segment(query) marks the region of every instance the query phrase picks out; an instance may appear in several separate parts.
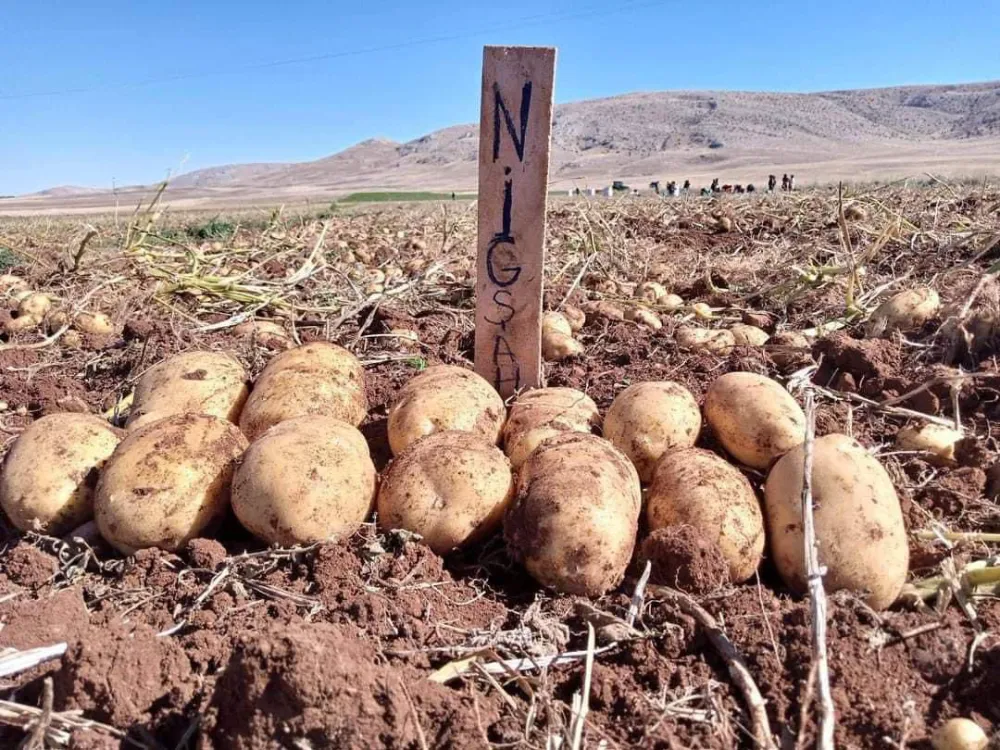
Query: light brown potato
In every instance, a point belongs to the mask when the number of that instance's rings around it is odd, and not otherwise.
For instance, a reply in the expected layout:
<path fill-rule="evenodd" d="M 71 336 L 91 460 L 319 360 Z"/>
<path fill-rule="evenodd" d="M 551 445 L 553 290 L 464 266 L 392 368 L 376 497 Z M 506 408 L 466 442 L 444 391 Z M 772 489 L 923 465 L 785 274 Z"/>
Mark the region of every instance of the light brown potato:
<path fill-rule="evenodd" d="M 569 323 L 573 334 L 581 330 L 586 325 L 586 314 L 578 307 L 570 305 L 566 305 L 563 310 L 563 314 Z"/>
<path fill-rule="evenodd" d="M 738 583 L 751 577 L 760 564 L 765 544 L 763 516 L 752 486 L 740 471 L 712 452 L 696 448 L 689 448 L 664 455 L 656 466 L 646 499 L 646 517 L 650 531 L 681 525 L 691 525 L 705 539 L 716 544 L 726 560 L 731 581 Z"/>
<path fill-rule="evenodd" d="M 638 285 L 635 291 L 635 297 L 644 301 L 650 304 L 657 304 L 669 294 L 663 285 L 655 281 L 646 281 Z"/>
<path fill-rule="evenodd" d="M 769 339 L 769 335 L 763 330 L 758 327 L 741 323 L 738 323 L 731 326 L 729 330 L 733 335 L 737 346 L 760 347 L 766 344 Z"/>
<path fill-rule="evenodd" d="M 628 308 L 625 313 L 626 319 L 654 331 L 662 329 L 662 322 L 658 316 L 648 309 L 640 307 Z"/>
<path fill-rule="evenodd" d="M 95 493 L 94 506 L 95 521 L 102 536 L 122 553 L 130 554 L 139 549 L 155 547 L 174 552 L 192 539 L 211 531 L 224 517 L 229 509 L 231 480 L 238 460 L 247 446 L 247 440 L 232 422 L 211 415 L 187 413 L 170 416 L 131 431 L 118 446 L 104 467 Z"/>
<path fill-rule="evenodd" d="M 168 416 L 186 413 L 208 414 L 234 422 L 238 420 L 248 393 L 246 372 L 241 364 L 228 355 L 220 352 L 196 351 L 175 355 L 148 369 L 137 382 L 127 424 L 129 430 L 136 429 Z"/>
<path fill-rule="evenodd" d="M 114 326 L 111 320 L 108 316 L 101 312 L 91 313 L 84 312 L 78 315 L 73 322 L 73 326 L 78 330 L 85 333 L 93 335 L 109 335 L 114 332 Z"/>
<path fill-rule="evenodd" d="M 670 312 L 676 311 L 685 305 L 683 298 L 676 294 L 668 293 L 659 302 L 659 306 Z"/>
<path fill-rule="evenodd" d="M 4 274 L 0 276 L 0 294 L 10 295 L 25 291 L 30 287 L 25 280 L 18 276 L 10 274 Z"/>
<path fill-rule="evenodd" d="M 669 381 L 648 381 L 631 385 L 616 396 L 604 419 L 604 435 L 633 462 L 643 483 L 651 481 L 656 463 L 666 453 L 694 446 L 701 427 L 701 415 L 695 397 L 682 385 Z"/>
<path fill-rule="evenodd" d="M 921 451 L 929 462 L 938 465 L 953 465 L 955 461 L 955 444 L 964 437 L 961 432 L 941 425 L 929 423 L 918 426 L 908 426 L 899 430 L 896 437 L 895 444 L 898 449 L 905 451 Z"/>
<path fill-rule="evenodd" d="M 810 353 L 811 345 L 808 339 L 802 334 L 796 331 L 782 331 L 771 336 L 766 345 L 766 350 L 771 358 L 778 367 L 783 368 L 796 366 L 808 360 Z"/>
<path fill-rule="evenodd" d="M 696 317 L 706 320 L 710 320 L 715 316 L 711 308 L 708 304 L 701 302 L 697 302 L 692 305 L 691 308 Z"/>
<path fill-rule="evenodd" d="M 364 383 L 364 369 L 358 359 L 346 349 L 327 342 L 312 342 L 278 354 L 267 365 L 256 381 L 240 417 L 240 427 L 250 440 L 254 440 L 271 427 L 286 420 L 309 415 L 323 415 L 344 421 L 356 426 L 364 420 L 368 407 Z"/>
<path fill-rule="evenodd" d="M 624 311 L 618 306 L 606 301 L 599 301 L 597 302 L 588 302 L 583 308 L 589 318 L 596 320 L 624 321 Z"/>
<path fill-rule="evenodd" d="M 878 610 L 888 607 L 895 601 L 906 579 L 909 560 L 908 542 L 900 505 L 891 480 L 883 467 L 859 443 L 844 435 L 832 434 L 816 439 L 814 446 L 812 481 L 815 527 L 820 564 L 827 568 L 824 584 L 828 593 L 843 589 L 866 594 L 868 605 Z M 772 555 L 778 570 L 787 585 L 797 593 L 805 593 L 807 586 L 801 507 L 804 449 L 800 445 L 787 453 L 772 467 L 765 485 L 765 511 Z"/>
<path fill-rule="evenodd" d="M 805 437 L 805 415 L 793 397 L 777 382 L 761 375 L 748 372 L 732 372 L 719 377 L 710 386 L 706 394 L 704 409 L 705 419 L 725 449 L 740 462 L 753 468 L 766 469 L 774 459 L 803 442 Z"/>
<path fill-rule="evenodd" d="M 51 299 L 45 294 L 36 292 L 27 294 L 19 301 L 18 310 L 20 316 L 31 316 L 41 321 L 51 308 Z"/>
<path fill-rule="evenodd" d="M 19 315 L 4 322 L 4 330 L 11 333 L 20 332 L 34 329 L 41 325 L 42 321 L 38 316 L 30 315 Z"/>
<path fill-rule="evenodd" d="M 235 334 L 253 341 L 257 344 L 266 348 L 282 350 L 292 347 L 294 343 L 290 336 L 280 324 L 272 320 L 259 320 L 255 319 L 244 322 L 233 329 Z"/>
<path fill-rule="evenodd" d="M 93 515 L 93 494 L 100 470 L 119 442 L 121 433 L 99 417 L 76 413 L 59 413 L 43 417 L 30 424 L 14 441 L 5 459 L 0 477 L 0 504 L 17 529 L 58 536 L 66 534 L 89 520 Z"/>
<path fill-rule="evenodd" d="M 675 331 L 675 340 L 679 348 L 696 351 L 703 351 L 722 356 L 729 355 L 736 343 L 734 336 L 730 331 L 722 329 L 710 329 L 682 326 Z"/>
<path fill-rule="evenodd" d="M 564 593 L 588 596 L 600 596 L 621 582 L 634 550 L 641 506 L 641 488 L 635 469 L 626 457 L 605 440 L 589 434 L 568 432 L 544 441 L 528 458 L 518 474 L 515 500 L 504 520 L 504 535 L 512 552 L 534 578 L 545 586 Z"/>
<path fill-rule="evenodd" d="M 271 544 L 290 546 L 346 537 L 353 533 L 368 516 L 373 506 L 376 488 L 376 473 L 365 438 L 354 425 L 323 415 L 309 415 L 283 421 L 268 430 L 249 447 L 234 475 L 232 489 L 232 507 L 241 524 L 259 538 Z"/>
<path fill-rule="evenodd" d="M 937 729 L 932 736 L 931 741 L 934 750 L 985 750 L 989 744 L 989 739 L 981 727 L 970 719 L 960 717 L 948 720 Z"/>
<path fill-rule="evenodd" d="M 572 328 L 568 319 L 560 312 L 551 311 L 544 313 L 542 321 L 542 329 L 543 335 L 547 332 L 554 332 L 563 334 L 567 336 L 572 336 Z"/>
<path fill-rule="evenodd" d="M 894 331 L 910 332 L 919 329 L 928 321 L 936 317 L 940 309 L 940 301 L 938 293 L 932 287 L 919 287 L 898 293 L 881 304 L 872 315 L 867 327 L 868 336 L 877 336 Z"/>
<path fill-rule="evenodd" d="M 377 505 L 379 526 L 387 530 L 399 528 L 420 534 L 427 545 L 437 553 L 443 555 L 482 540 L 496 532 L 513 497 L 513 477 L 509 461 L 495 445 L 476 434 L 460 431 L 436 432 L 417 441 L 394 460 L 384 475 L 378 494 Z"/>
<path fill-rule="evenodd" d="M 570 431 L 590 433 L 593 427 L 600 425 L 601 420 L 597 405 L 589 396 L 575 389 L 554 387 L 535 389 L 523 392 L 511 405 L 509 416 L 503 431 L 505 451 L 514 469 L 518 469 L 541 442 L 560 433 Z"/>
<path fill-rule="evenodd" d="M 543 315 L 541 336 L 542 342 L 542 354 L 544 361 L 561 361 L 583 353 L 583 346 L 572 335 L 572 327 L 566 316 L 558 312 L 548 312 Z"/>
<path fill-rule="evenodd" d="M 408 382 L 400 391 L 395 402 L 389 410 L 388 423 L 388 436 L 393 455 L 399 455 L 413 442 L 434 432 L 458 430 L 476 433 L 495 445 L 498 441 L 506 418 L 506 409 L 502 398 L 485 379 L 470 370 L 451 365 L 438 365 L 427 369 Z"/>

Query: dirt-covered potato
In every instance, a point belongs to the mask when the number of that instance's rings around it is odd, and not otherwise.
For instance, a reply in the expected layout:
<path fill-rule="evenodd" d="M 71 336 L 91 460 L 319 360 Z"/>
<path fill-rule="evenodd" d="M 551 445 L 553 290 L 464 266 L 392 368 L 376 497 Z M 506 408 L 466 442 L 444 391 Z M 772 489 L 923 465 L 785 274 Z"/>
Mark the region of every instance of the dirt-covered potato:
<path fill-rule="evenodd" d="M 760 347 L 766 344 L 769 340 L 769 336 L 765 331 L 758 327 L 742 323 L 738 323 L 731 326 L 729 330 L 733 335 L 737 346 Z"/>
<path fill-rule="evenodd" d="M 505 451 L 514 469 L 518 469 L 541 442 L 560 433 L 570 431 L 590 433 L 593 427 L 600 425 L 601 419 L 597 406 L 591 398 L 582 392 L 572 388 L 554 387 L 535 389 L 523 392 L 511 405 L 509 416 L 502 433 Z"/>
<path fill-rule="evenodd" d="M 195 351 L 175 355 L 153 366 L 142 375 L 137 382 L 127 424 L 128 430 L 136 429 L 168 416 L 186 413 L 207 414 L 236 422 L 247 398 L 247 375 L 242 365 L 230 356 L 221 352 Z"/>
<path fill-rule="evenodd" d="M 544 441 L 527 459 L 518 474 L 515 500 L 504 520 L 504 535 L 512 552 L 540 584 L 564 593 L 589 596 L 600 596 L 621 582 L 632 555 L 636 540 L 641 503 L 641 490 L 638 476 L 630 461 L 610 443 L 596 436 L 574 432 L 568 432 Z"/>
<path fill-rule="evenodd" d="M 121 552 L 129 554 L 139 549 L 155 547 L 174 552 L 195 537 L 202 536 L 220 522 L 229 509 L 231 480 L 238 460 L 247 446 L 247 441 L 237 427 L 227 420 L 210 415 L 187 413 L 170 416 L 131 431 L 115 450 L 105 465 L 95 492 L 94 515 L 100 534 Z"/>
<path fill-rule="evenodd" d="M 451 365 L 438 365 L 427 369 L 405 384 L 389 411 L 388 422 L 388 436 L 393 455 L 399 455 L 413 442 L 431 433 L 450 430 L 459 430 L 476 433 L 495 445 L 498 441 L 506 418 L 506 410 L 502 398 L 485 379 L 470 370 Z"/>
<path fill-rule="evenodd" d="M 672 293 L 668 293 L 658 301 L 658 306 L 665 309 L 668 312 L 672 312 L 681 308 L 685 305 L 683 298 L 676 294 Z"/>
<path fill-rule="evenodd" d="M 586 325 L 586 315 L 582 309 L 572 305 L 566 305 L 563 310 L 563 314 L 569 323 L 573 334 L 581 330 Z"/>
<path fill-rule="evenodd" d="M 513 477 L 509 461 L 495 444 L 476 434 L 460 431 L 436 432 L 417 441 L 395 459 L 383 476 L 377 499 L 378 523 L 385 529 L 401 528 L 420 534 L 427 545 L 437 553 L 442 555 L 486 538 L 498 529 L 513 496 Z"/>
<path fill-rule="evenodd" d="M 909 558 L 907 537 L 899 501 L 891 480 L 883 467 L 858 443 L 845 435 L 832 434 L 816 439 L 814 446 L 812 481 L 815 527 L 820 564 L 827 568 L 824 584 L 828 592 L 844 589 L 867 594 L 867 603 L 875 609 L 884 609 L 894 602 L 906 580 Z M 803 593 L 807 586 L 801 507 L 804 448 L 799 446 L 784 455 L 770 471 L 765 486 L 765 511 L 772 555 L 779 573 L 791 590 Z"/>
<path fill-rule="evenodd" d="M 708 320 L 712 319 L 714 315 L 712 308 L 706 303 L 702 302 L 698 302 L 691 305 L 691 309 L 697 318 Z"/>
<path fill-rule="evenodd" d="M 683 385 L 669 381 L 648 381 L 631 385 L 616 396 L 604 419 L 604 435 L 633 462 L 643 483 L 650 482 L 656 464 L 665 453 L 694 446 L 701 427 L 701 415 L 695 398 Z"/>
<path fill-rule="evenodd" d="M 895 444 L 898 449 L 905 451 L 918 451 L 923 453 L 928 462 L 939 465 L 951 465 L 955 463 L 955 449 L 956 443 L 963 439 L 963 434 L 957 430 L 933 423 L 926 423 L 918 426 L 909 426 L 901 428 L 896 436 Z"/>
<path fill-rule="evenodd" d="M 668 293 L 664 286 L 658 282 L 654 281 L 645 281 L 637 286 L 635 293 L 635 297 L 649 304 L 656 304 L 666 297 Z"/>
<path fill-rule="evenodd" d="M 805 415 L 795 400 L 779 383 L 764 376 L 748 372 L 733 372 L 720 376 L 710 386 L 706 394 L 704 409 L 705 419 L 725 449 L 740 462 L 753 468 L 764 469 L 777 457 L 804 441 L 805 433 Z"/>
<path fill-rule="evenodd" d="M 111 335 L 114 331 L 114 326 L 111 320 L 106 314 L 99 312 L 86 312 L 78 314 L 73 321 L 73 326 L 78 330 L 85 333 L 93 335 Z"/>
<path fill-rule="evenodd" d="M 809 361 L 811 343 L 804 335 L 796 331 L 783 331 L 772 335 L 766 344 L 766 351 L 775 364 L 781 368 L 788 368 L 801 366 Z"/>
<path fill-rule="evenodd" d="M 17 529 L 58 536 L 64 535 L 89 520 L 93 514 L 93 494 L 101 468 L 119 443 L 121 433 L 99 417 L 78 413 L 58 413 L 40 418 L 28 426 L 10 446 L 0 474 L 0 505 Z"/>
<path fill-rule="evenodd" d="M 571 325 L 567 317 L 563 313 L 552 311 L 543 314 L 542 327 L 543 334 L 548 331 L 564 334 L 568 336 L 572 336 L 573 332 Z"/>
<path fill-rule="evenodd" d="M 294 343 L 289 335 L 281 325 L 275 321 L 254 319 L 245 322 L 235 327 L 233 332 L 237 335 L 250 340 L 259 345 L 270 349 L 283 350 L 292 347 Z"/>
<path fill-rule="evenodd" d="M 18 310 L 20 316 L 31 316 L 39 320 L 43 319 L 50 309 L 52 304 L 50 297 L 43 293 L 36 292 L 24 295 L 19 301 Z"/>
<path fill-rule="evenodd" d="M 365 438 L 354 425 L 323 415 L 308 415 L 283 421 L 268 430 L 249 447 L 234 475 L 232 487 L 232 507 L 241 524 L 259 538 L 269 543 L 288 546 L 346 537 L 355 531 L 370 513 L 374 502 L 376 486 L 376 473 Z"/>
<path fill-rule="evenodd" d="M 687 326 L 679 326 L 675 332 L 675 341 L 680 348 L 695 351 L 704 351 L 723 356 L 728 355 L 736 344 L 735 337 L 731 331 L 723 329 L 710 329 Z"/>
<path fill-rule="evenodd" d="M 358 359 L 346 349 L 328 342 L 312 342 L 280 353 L 271 360 L 257 379 L 240 417 L 240 427 L 250 440 L 254 440 L 271 427 L 286 420 L 309 415 L 323 415 L 356 425 L 360 424 L 366 416 L 368 407 L 364 384 L 364 370 Z"/>
<path fill-rule="evenodd" d="M 868 336 L 877 336 L 894 331 L 908 332 L 916 330 L 937 316 L 941 306 L 938 293 L 932 287 L 919 287 L 898 293 L 880 305 L 872 315 L 867 327 Z"/>
<path fill-rule="evenodd" d="M 654 331 L 662 329 L 662 322 L 658 316 L 650 310 L 644 307 L 631 307 L 626 309 L 625 314 L 626 320 L 630 321 Z"/>
<path fill-rule="evenodd" d="M 657 463 L 646 498 L 646 517 L 650 531 L 681 525 L 691 525 L 705 539 L 716 544 L 729 565 L 729 577 L 735 584 L 751 577 L 760 563 L 765 544 L 763 516 L 752 486 L 740 471 L 712 452 L 696 448 L 690 448 L 667 454 Z"/>

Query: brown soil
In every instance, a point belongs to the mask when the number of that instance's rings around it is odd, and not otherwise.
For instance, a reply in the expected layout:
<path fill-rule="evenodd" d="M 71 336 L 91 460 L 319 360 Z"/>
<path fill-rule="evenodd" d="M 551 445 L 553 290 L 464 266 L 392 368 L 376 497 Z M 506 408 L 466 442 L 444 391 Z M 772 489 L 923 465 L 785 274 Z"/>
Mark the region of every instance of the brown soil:
<path fill-rule="evenodd" d="M 123 560 L 95 539 L 90 547 L 3 530 L 0 562 L 0 649 L 67 643 L 66 656 L 5 680 L 2 698 L 38 706 L 45 676 L 54 678 L 56 710 L 75 710 L 128 733 L 129 741 L 114 740 L 99 731 L 77 731 L 72 747 L 223 748 L 429 747 L 544 747 L 549 737 L 569 737 L 573 700 L 586 681 L 583 661 L 487 677 L 472 668 L 444 684 L 427 680 L 436 670 L 477 653 L 484 663 L 586 649 L 587 623 L 597 621 L 598 645 L 619 642 L 593 660 L 585 747 L 750 748 L 744 699 L 703 631 L 690 617 L 648 592 L 632 629 L 622 628 L 643 556 L 654 559 L 654 581 L 688 590 L 720 621 L 762 691 L 772 727 L 784 747 L 814 736 L 813 719 L 802 720 L 802 699 L 811 664 L 809 607 L 788 593 L 767 558 L 754 581 L 733 586 L 715 548 L 681 529 L 651 534 L 621 587 L 589 604 L 540 589 L 495 538 L 445 560 L 403 533 L 379 534 L 368 524 L 350 540 L 292 551 L 266 550 L 228 517 L 214 539 L 194 539 L 175 555 L 150 549 Z M 993 734 L 999 726 L 1000 602 L 976 599 L 976 625 L 954 603 L 876 613 L 842 593 L 831 600 L 828 638 L 839 747 L 929 749 L 929 734 L 943 719 L 967 715 Z M 681 351 L 673 340 L 680 312 L 654 333 L 623 321 L 593 320 L 579 334 L 586 356 L 547 366 L 548 383 L 583 388 L 604 412 L 623 387 L 645 379 L 674 379 L 702 399 L 711 380 L 727 371 L 748 370 L 779 378 L 817 361 L 816 384 L 879 401 L 903 394 L 935 377 L 944 356 L 934 323 L 904 338 L 865 339 L 860 323 L 794 353 L 738 347 L 726 357 Z M 653 215 L 618 217 L 626 249 L 649 270 L 666 263 L 665 286 L 727 308 L 719 316 L 727 322 L 745 319 L 774 332 L 803 329 L 834 317 L 843 309 L 843 290 L 836 282 L 783 297 L 759 293 L 766 280 L 779 281 L 787 263 L 759 255 L 776 242 L 839 247 L 837 224 L 826 215 L 807 219 L 776 202 L 758 216 L 738 207 L 733 232 L 716 233 L 711 218 L 684 215 L 684 227 Z M 190 319 L 152 303 L 143 277 L 134 296 L 108 301 L 122 334 L 73 349 L 0 350 L 0 444 L 7 446 L 22 426 L 45 411 L 84 407 L 98 414 L 113 407 L 138 373 L 172 353 L 199 347 L 231 351 L 255 374 L 274 352 L 230 331 L 200 332 Z M 877 452 L 895 482 L 911 531 L 937 521 L 953 531 L 997 531 L 1000 478 L 991 421 L 1000 415 L 1000 366 L 986 357 L 956 395 L 969 441 L 958 450 L 959 466 L 938 467 L 891 447 L 906 418 L 840 399 L 819 399 L 817 433 L 848 432 Z M 386 410 L 402 385 L 429 363 L 472 364 L 471 287 L 461 265 L 434 292 L 359 310 L 339 327 L 310 311 L 295 329 L 302 340 L 330 339 L 351 347 L 366 361 L 369 416 L 361 426 L 380 471 L 389 463 Z M 975 257 L 980 247 L 964 243 L 934 255 L 918 241 L 900 243 L 871 263 L 873 287 L 904 266 L 925 278 Z M 949 546 L 912 539 L 911 578 L 940 575 L 942 563 L 983 560 L 996 548 L 970 542 Z M 953 396 L 947 385 L 930 388 L 903 406 L 952 419 Z M 386 250 L 396 233 L 369 228 L 356 238 L 341 226 L 351 246 Z M 591 270 L 623 284 L 643 278 L 646 270 L 625 271 L 601 253 Z M 576 237 L 578 214 L 558 208 L 549 217 L 553 237 Z M 215 323 L 239 311 L 222 303 L 183 309 Z M 550 307 L 567 295 L 578 265 L 547 289 Z M 301 266 L 301 259 L 282 261 L 266 273 L 281 279 Z M 0 747 L 16 747 L 24 732 L 0 729 Z M 572 302 L 603 298 L 594 288 L 576 288 Z M 387 336 L 392 330 L 415 331 L 419 345 Z M 720 452 L 709 430 L 703 430 L 697 446 Z M 759 491 L 765 474 L 747 471 L 748 480 Z M 945 278 L 941 290 L 968 288 Z M 938 221 L 936 207 L 922 221 Z"/>

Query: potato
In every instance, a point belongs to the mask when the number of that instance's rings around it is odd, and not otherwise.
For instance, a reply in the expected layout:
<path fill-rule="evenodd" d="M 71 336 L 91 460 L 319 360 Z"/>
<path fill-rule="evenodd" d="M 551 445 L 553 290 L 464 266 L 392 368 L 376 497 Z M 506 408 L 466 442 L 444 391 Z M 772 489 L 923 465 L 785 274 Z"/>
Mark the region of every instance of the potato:
<path fill-rule="evenodd" d="M 165 417 L 185 413 L 207 414 L 236 422 L 247 399 L 247 375 L 241 364 L 228 355 L 220 352 L 194 351 L 175 355 L 150 368 L 138 379 L 127 424 L 128 429 L 135 429 Z"/>
<path fill-rule="evenodd" d="M 732 350 L 736 343 L 734 335 L 728 330 L 720 329 L 716 330 L 686 326 L 679 326 L 675 332 L 675 341 L 680 348 L 688 350 L 703 351 L 723 356 L 728 355 Z"/>
<path fill-rule="evenodd" d="M 234 328 L 234 333 L 239 336 L 250 339 L 261 346 L 271 349 L 287 349 L 294 345 L 290 336 L 280 324 L 272 320 L 259 320 L 255 319 L 244 322 Z"/>
<path fill-rule="evenodd" d="M 651 311 L 642 307 L 634 307 L 626 310 L 625 315 L 626 319 L 651 330 L 660 330 L 663 324 L 659 317 Z"/>
<path fill-rule="evenodd" d="M 103 313 L 98 312 L 96 313 L 80 313 L 73 322 L 73 326 L 81 332 L 93 335 L 109 335 L 114 332 L 114 327 L 110 318 Z"/>
<path fill-rule="evenodd" d="M 690 392 L 680 384 L 669 381 L 649 381 L 631 385 L 616 396 L 604 420 L 604 436 L 633 462 L 643 483 L 651 481 L 656 463 L 665 453 L 694 446 L 701 427 L 701 415 L 696 400 Z"/>
<path fill-rule="evenodd" d="M 933 734 L 931 740 L 934 750 L 985 750 L 989 744 L 989 740 L 986 734 L 978 724 L 967 718 L 952 718 L 940 726 Z"/>
<path fill-rule="evenodd" d="M 568 431 L 590 433 L 594 426 L 599 426 L 601 421 L 598 409 L 593 400 L 583 392 L 570 388 L 553 387 L 524 391 L 511 406 L 509 416 L 503 431 L 505 451 L 514 469 L 518 469 L 543 440 Z"/>
<path fill-rule="evenodd" d="M 586 325 L 586 315 L 580 308 L 570 305 L 566 305 L 563 309 L 563 314 L 569 323 L 573 334 L 581 330 Z"/>
<path fill-rule="evenodd" d="M 656 465 L 646 502 L 646 517 L 650 531 L 681 525 L 689 525 L 695 528 L 703 538 L 716 544 L 728 564 L 730 581 L 740 583 L 753 575 L 760 563 L 765 543 L 763 516 L 753 488 L 740 471 L 712 452 L 696 448 L 688 448 L 664 455 Z"/>
<path fill-rule="evenodd" d="M 900 505 L 893 484 L 883 467 L 858 443 L 845 435 L 831 434 L 815 440 L 812 479 L 815 527 L 820 564 L 827 568 L 824 584 L 828 593 L 843 589 L 867 593 L 867 603 L 878 611 L 894 603 L 906 579 L 909 560 L 907 537 Z M 799 445 L 779 459 L 768 475 L 765 486 L 765 510 L 772 554 L 777 568 L 788 587 L 801 594 L 807 590 L 801 507 L 804 449 Z"/>
<path fill-rule="evenodd" d="M 488 382 L 476 373 L 457 366 L 439 365 L 427 369 L 411 380 L 401 389 L 395 402 L 389 410 L 388 431 L 390 446 L 394 455 L 398 455 L 419 438 L 439 431 L 458 430 L 476 433 L 493 444 L 498 443 L 506 416 L 504 401 Z"/>
<path fill-rule="evenodd" d="M 708 304 L 701 302 L 697 302 L 692 305 L 691 308 L 696 317 L 706 320 L 710 320 L 715 316 L 711 308 Z"/>
<path fill-rule="evenodd" d="M 747 466 L 765 470 L 773 460 L 804 441 L 806 420 L 802 410 L 794 399 L 779 383 L 764 376 L 748 372 L 733 372 L 720 376 L 710 386 L 706 394 L 704 406 L 705 419 L 727 452 Z"/>
<path fill-rule="evenodd" d="M 229 509 L 231 480 L 238 460 L 248 443 L 236 426 L 227 420 L 211 415 L 187 413 L 173 415 L 132 430 L 118 446 L 104 467 L 96 491 L 94 503 L 95 520 L 102 536 L 122 553 L 130 554 L 139 549 L 155 547 L 174 552 L 192 539 L 208 532 L 221 521 Z"/>
<path fill-rule="evenodd" d="M 543 360 L 551 362 L 562 361 L 583 354 L 584 348 L 582 344 L 571 336 L 550 330 L 542 333 L 542 348 Z"/>
<path fill-rule="evenodd" d="M 11 333 L 20 332 L 37 328 L 42 322 L 41 318 L 34 315 L 29 314 L 27 315 L 19 315 L 4 322 L 4 331 Z"/>
<path fill-rule="evenodd" d="M 670 312 L 676 311 L 684 306 L 684 300 L 679 295 L 670 293 L 664 296 L 659 302 L 659 306 Z"/>
<path fill-rule="evenodd" d="M 573 332 L 572 328 L 568 319 L 560 312 L 551 311 L 544 313 L 542 321 L 542 328 L 543 334 L 548 331 L 561 333 L 567 336 L 572 336 Z"/>
<path fill-rule="evenodd" d="M 955 444 L 964 437 L 961 432 L 941 425 L 930 423 L 926 423 L 918 427 L 909 426 L 900 429 L 896 436 L 895 444 L 898 449 L 905 451 L 919 451 L 923 453 L 929 462 L 938 465 L 953 465 L 955 461 Z"/>
<path fill-rule="evenodd" d="M 600 319 L 617 322 L 624 321 L 624 311 L 616 305 L 606 301 L 601 301 L 597 302 L 588 302 L 583 308 L 589 318 Z"/>
<path fill-rule="evenodd" d="M 271 427 L 285 420 L 313 414 L 332 417 L 356 426 L 361 423 L 367 414 L 368 404 L 365 392 L 363 367 L 356 357 L 344 348 L 327 342 L 313 342 L 280 353 L 271 360 L 257 379 L 240 417 L 240 427 L 250 440 L 254 440 Z"/>
<path fill-rule="evenodd" d="M 415 442 L 394 460 L 384 475 L 378 494 L 377 505 L 379 525 L 386 530 L 403 529 L 420 534 L 427 545 L 437 553 L 443 555 L 486 538 L 498 530 L 513 496 L 513 477 L 509 461 L 497 446 L 474 433 L 459 431 L 444 431 L 432 434 Z"/>
<path fill-rule="evenodd" d="M 876 336 L 895 331 L 908 332 L 919 329 L 928 321 L 936 317 L 940 309 L 940 301 L 938 293 L 931 287 L 920 287 L 898 293 L 880 305 L 870 319 L 867 328 L 867 335 Z"/>
<path fill-rule="evenodd" d="M 47 314 L 51 307 L 51 299 L 45 294 L 36 292 L 28 294 L 19 301 L 18 310 L 20 316 L 32 316 L 40 321 Z"/>
<path fill-rule="evenodd" d="M 629 460 L 608 442 L 590 434 L 567 432 L 544 441 L 528 458 L 518 473 L 515 500 L 504 520 L 504 535 L 513 554 L 536 580 L 545 586 L 564 593 L 598 597 L 621 582 L 634 550 L 641 506 L 641 491 L 638 475 Z"/>
<path fill-rule="evenodd" d="M 7 294 L 11 294 L 21 292 L 28 289 L 28 284 L 25 280 L 18 276 L 10 274 L 0 275 L 0 293 Z"/>
<path fill-rule="evenodd" d="M 810 354 L 811 346 L 809 340 L 799 332 L 793 331 L 783 331 L 773 335 L 767 342 L 767 352 L 776 365 L 782 368 L 791 367 L 807 361 Z"/>
<path fill-rule="evenodd" d="M 769 336 L 765 331 L 758 327 L 741 323 L 733 324 L 729 329 L 734 338 L 736 345 L 752 347 L 760 347 L 768 342 Z"/>
<path fill-rule="evenodd" d="M 655 281 L 646 281 L 638 285 L 635 291 L 635 297 L 644 301 L 650 304 L 655 304 L 659 302 L 667 296 L 667 292 L 663 285 Z"/>
<path fill-rule="evenodd" d="M 0 504 L 13 524 L 22 531 L 34 531 L 55 536 L 62 536 L 88 521 L 93 515 L 93 493 L 100 469 L 118 444 L 120 432 L 98 417 L 75 413 L 58 413 L 40 418 L 29 425 L 12 444 L 4 462 L 0 482 Z"/>
<path fill-rule="evenodd" d="M 376 487 L 376 473 L 365 438 L 355 426 L 329 416 L 314 414 L 281 421 L 251 444 L 235 472 L 232 487 L 232 507 L 240 523 L 257 537 L 269 543 L 288 546 L 346 537 L 353 533 L 370 513 L 374 503 Z"/>

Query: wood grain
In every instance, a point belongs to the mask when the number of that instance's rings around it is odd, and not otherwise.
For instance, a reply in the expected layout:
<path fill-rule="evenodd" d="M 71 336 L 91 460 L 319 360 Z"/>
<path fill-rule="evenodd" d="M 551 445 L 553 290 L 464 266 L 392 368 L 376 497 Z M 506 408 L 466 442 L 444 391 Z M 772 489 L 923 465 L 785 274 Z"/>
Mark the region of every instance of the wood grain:
<path fill-rule="evenodd" d="M 541 339 L 545 219 L 549 164 L 555 58 L 555 48 L 485 47 L 484 52 L 480 130 L 478 227 L 477 296 L 475 351 L 475 369 L 506 398 L 521 389 L 542 386 Z"/>

